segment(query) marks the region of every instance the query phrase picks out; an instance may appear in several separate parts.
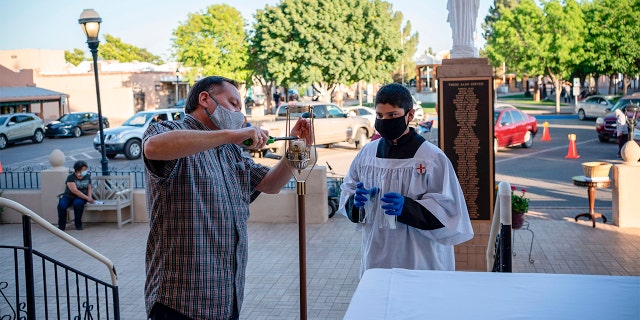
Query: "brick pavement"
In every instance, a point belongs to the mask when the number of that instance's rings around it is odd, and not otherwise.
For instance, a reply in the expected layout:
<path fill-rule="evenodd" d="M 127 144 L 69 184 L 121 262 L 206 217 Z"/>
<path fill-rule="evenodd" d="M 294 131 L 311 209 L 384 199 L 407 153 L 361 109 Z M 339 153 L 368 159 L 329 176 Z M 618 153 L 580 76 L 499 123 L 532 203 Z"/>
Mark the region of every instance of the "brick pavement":
<path fill-rule="evenodd" d="M 534 263 L 529 263 L 528 256 L 530 233 L 523 231 L 515 231 L 514 260 L 514 272 L 562 273 L 640 276 L 640 228 L 621 229 L 609 223 L 598 223 L 595 230 L 588 221 L 575 222 L 572 217 L 584 210 L 571 208 L 555 209 L 538 209 L 532 208 L 527 219 L 535 235 L 532 256 Z M 299 319 L 298 245 L 296 224 L 277 224 L 249 223 L 250 245 L 244 306 L 241 315 L 241 319 Z M 342 319 L 358 283 L 360 250 L 360 236 L 352 224 L 343 217 L 336 216 L 323 225 L 307 225 L 307 247 L 308 319 Z M 144 255 L 148 227 L 146 223 L 136 223 L 117 229 L 113 223 L 99 224 L 87 223 L 84 231 L 68 230 L 70 234 L 111 259 L 117 268 L 119 282 L 122 319 L 145 319 L 143 291 L 144 283 Z M 35 249 L 109 282 L 107 269 L 84 254 L 55 238 L 35 225 L 32 229 Z M 0 244 L 21 244 L 21 225 L 0 225 Z M 610 208 L 597 208 L 611 218 Z"/>

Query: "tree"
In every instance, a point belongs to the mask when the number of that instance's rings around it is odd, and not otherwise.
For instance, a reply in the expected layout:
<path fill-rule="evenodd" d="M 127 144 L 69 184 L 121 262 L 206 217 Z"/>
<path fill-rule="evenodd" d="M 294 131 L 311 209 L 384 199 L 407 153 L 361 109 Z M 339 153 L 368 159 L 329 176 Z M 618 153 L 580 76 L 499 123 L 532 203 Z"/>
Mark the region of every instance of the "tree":
<path fill-rule="evenodd" d="M 72 64 L 72 65 L 76 66 L 83 61 L 87 60 L 85 56 L 85 55 L 84 51 L 80 50 L 81 49 L 74 48 L 73 52 L 72 52 L 65 50 L 64 53 L 65 61 Z"/>
<path fill-rule="evenodd" d="M 411 22 L 407 20 L 407 22 L 401 31 L 401 45 L 403 54 L 401 55 L 399 65 L 401 66 L 394 72 L 393 77 L 394 82 L 405 83 L 407 79 L 407 73 L 412 74 L 415 66 L 414 56 L 417 50 L 417 46 L 419 39 L 419 33 L 415 33 L 411 34 Z M 398 13 L 396 17 L 402 20 L 402 14 Z"/>
<path fill-rule="evenodd" d="M 435 56 L 436 54 L 431 46 L 429 46 L 424 52 L 425 55 L 428 55 Z"/>
<path fill-rule="evenodd" d="M 219 75 L 243 82 L 249 81 L 249 73 L 247 69 L 248 53 L 247 35 L 244 29 L 244 21 L 240 12 L 236 9 L 226 4 L 220 5 L 211 5 L 201 12 L 189 14 L 187 20 L 176 28 L 173 33 L 173 43 L 176 59 L 186 67 L 190 67 L 187 77 L 192 80 L 196 79 L 198 75 Z"/>
<path fill-rule="evenodd" d="M 399 38 L 401 18 L 394 14 L 389 3 L 377 0 L 340 0 L 332 1 L 310 0 L 301 1 L 283 0 L 276 6 L 267 6 L 255 14 L 255 21 L 250 39 L 252 60 L 263 67 L 260 71 L 265 79 L 270 79 L 285 87 L 295 84 L 309 84 L 325 98 L 330 94 L 338 83 L 351 84 L 361 80 L 382 82 L 391 80 L 391 74 L 397 68 L 402 52 Z"/>
<path fill-rule="evenodd" d="M 499 19 L 501 15 L 500 12 L 501 10 L 505 9 L 509 10 L 514 8 L 520 1 L 518 0 L 494 0 L 494 5 L 490 6 L 488 15 L 485 18 L 482 24 L 483 34 L 483 38 L 486 40 L 494 37 L 493 28 L 495 24 Z"/>
<path fill-rule="evenodd" d="M 542 2 L 542 8 L 538 7 L 533 0 L 522 0 L 512 9 L 502 8 L 498 10 L 499 16 L 493 25 L 485 49 L 488 57 L 493 64 L 505 61 L 509 68 L 519 75 L 546 75 L 550 77 L 556 89 L 556 113 L 560 113 L 560 102 L 561 88 L 565 80 L 571 73 L 574 67 L 584 60 L 584 50 L 582 44 L 586 30 L 582 11 L 574 0 L 566 0 L 563 7 L 559 0 L 547 0 Z"/>
<path fill-rule="evenodd" d="M 609 94 L 613 93 L 613 79 L 620 73 L 624 74 L 623 85 L 623 93 L 626 94 L 626 89 L 630 82 L 629 75 L 637 75 L 640 71 L 640 65 L 638 58 L 638 52 L 640 52 L 640 22 L 636 14 L 640 8 L 640 1 L 632 0 L 597 0 L 590 6 L 586 6 L 585 13 L 590 19 L 586 19 L 588 25 L 587 48 L 588 62 L 595 67 L 595 73 L 608 75 L 610 79 Z"/>
<path fill-rule="evenodd" d="M 560 113 L 560 101 L 561 89 L 564 82 L 571 74 L 574 66 L 577 66 L 585 57 L 583 42 L 587 31 L 583 13 L 581 9 L 575 0 L 564 0 L 564 7 L 559 0 L 551 0 L 543 3 L 545 15 L 545 19 L 542 25 L 543 43 L 541 57 L 545 72 L 551 79 L 554 84 L 556 99 L 556 113 Z"/>
<path fill-rule="evenodd" d="M 504 64 L 518 77 L 544 74 L 543 68 L 538 60 L 538 53 L 542 50 L 541 46 L 542 36 L 539 28 L 544 18 L 542 10 L 531 0 L 523 0 L 513 7 L 504 5 L 497 6 L 497 11 L 493 16 L 495 21 L 490 20 L 484 27 L 487 44 L 483 53 L 487 56 L 493 66 Z M 526 87 L 528 91 L 528 81 Z"/>
<path fill-rule="evenodd" d="M 105 33 L 104 38 L 104 43 L 101 43 L 98 53 L 100 57 L 106 60 L 116 60 L 120 62 L 130 62 L 135 61 L 146 62 L 156 64 L 162 64 L 163 62 L 160 57 L 152 54 L 145 49 L 141 48 L 125 43 L 121 39 Z"/>

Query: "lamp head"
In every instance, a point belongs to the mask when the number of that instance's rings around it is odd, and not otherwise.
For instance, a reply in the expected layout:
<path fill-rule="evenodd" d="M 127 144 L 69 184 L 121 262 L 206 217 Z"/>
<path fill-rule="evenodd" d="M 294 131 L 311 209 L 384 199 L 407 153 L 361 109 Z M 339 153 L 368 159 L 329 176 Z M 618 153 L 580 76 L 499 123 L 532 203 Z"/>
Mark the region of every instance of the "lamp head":
<path fill-rule="evenodd" d="M 85 9 L 81 14 L 80 18 L 78 20 L 79 24 L 81 24 L 84 32 L 87 38 L 87 42 L 99 42 L 98 37 L 100 26 L 102 20 L 99 15 L 95 10 L 91 9 Z"/>
<path fill-rule="evenodd" d="M 293 120 L 291 115 L 293 114 L 297 115 L 306 114 L 309 119 L 311 127 L 311 139 L 312 143 L 310 145 L 303 139 L 292 140 L 285 143 L 285 162 L 292 172 L 294 178 L 298 183 L 306 180 L 315 166 L 317 159 L 317 153 L 314 134 L 314 125 L 313 106 L 307 105 L 289 104 L 291 105 L 286 106 L 286 132 L 291 132 L 291 124 Z"/>
<path fill-rule="evenodd" d="M 638 104 L 630 103 L 625 107 L 626 111 L 626 112 L 634 114 L 633 115 L 633 119 L 635 119 L 637 116 L 638 112 L 640 112 L 640 106 L 639 108 Z"/>

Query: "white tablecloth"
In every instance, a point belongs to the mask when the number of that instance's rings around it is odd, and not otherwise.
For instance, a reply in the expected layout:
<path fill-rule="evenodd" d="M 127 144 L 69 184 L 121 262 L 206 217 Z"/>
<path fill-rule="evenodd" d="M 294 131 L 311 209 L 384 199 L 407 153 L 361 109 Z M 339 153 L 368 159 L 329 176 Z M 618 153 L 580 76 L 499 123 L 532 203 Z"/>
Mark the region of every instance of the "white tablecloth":
<path fill-rule="evenodd" d="M 396 269 L 370 269 L 365 272 L 355 292 L 345 316 L 345 320 L 364 320 L 387 319 L 391 320 L 460 319 L 640 319 L 640 277 L 554 274 L 427 271 Z"/>

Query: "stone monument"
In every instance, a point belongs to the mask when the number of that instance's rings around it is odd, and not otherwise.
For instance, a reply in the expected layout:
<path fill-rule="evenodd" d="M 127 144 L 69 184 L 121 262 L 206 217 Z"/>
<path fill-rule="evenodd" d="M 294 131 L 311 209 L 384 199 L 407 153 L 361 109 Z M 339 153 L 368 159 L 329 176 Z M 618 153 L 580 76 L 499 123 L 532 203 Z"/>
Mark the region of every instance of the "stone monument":
<path fill-rule="evenodd" d="M 452 29 L 453 46 L 450 53 L 450 59 L 443 59 L 441 66 L 437 67 L 436 74 L 438 82 L 438 96 L 439 146 L 450 160 L 459 179 L 475 234 L 473 239 L 462 244 L 455 246 L 456 270 L 470 270 L 483 271 L 487 269 L 485 255 L 487 240 L 490 234 L 494 202 L 495 179 L 493 145 L 493 110 L 494 94 L 493 69 L 486 58 L 479 58 L 477 50 L 474 45 L 474 35 L 476 19 L 478 11 L 478 0 L 449 0 L 447 6 L 449 12 L 448 19 Z"/>
<path fill-rule="evenodd" d="M 474 35 L 479 4 L 479 0 L 448 0 L 447 7 L 449 12 L 447 20 L 450 24 L 452 31 L 453 46 L 450 52 L 450 58 L 478 58 L 478 52 L 474 42 Z"/>

